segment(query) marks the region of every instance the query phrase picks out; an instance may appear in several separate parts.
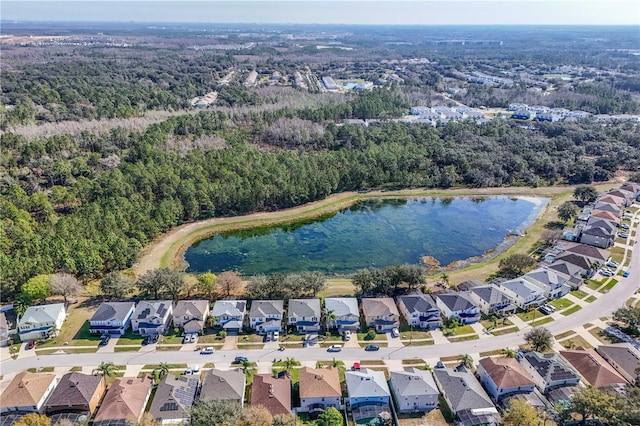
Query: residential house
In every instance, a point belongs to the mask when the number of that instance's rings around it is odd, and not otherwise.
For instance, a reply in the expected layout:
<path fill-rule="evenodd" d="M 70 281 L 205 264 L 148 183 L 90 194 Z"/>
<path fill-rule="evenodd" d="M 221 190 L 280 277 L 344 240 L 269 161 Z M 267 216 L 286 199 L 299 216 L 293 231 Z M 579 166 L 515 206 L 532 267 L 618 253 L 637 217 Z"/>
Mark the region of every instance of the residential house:
<path fill-rule="evenodd" d="M 625 207 L 629 206 L 633 203 L 636 198 L 632 190 L 631 192 L 632 186 L 627 185 L 623 185 L 621 188 L 615 189 L 607 192 L 607 194 L 619 197 L 625 199 Z"/>
<path fill-rule="evenodd" d="M 333 298 L 325 298 L 325 312 L 332 312 L 336 319 L 331 321 L 327 320 L 327 329 L 336 329 L 340 332 L 347 330 L 353 332 L 357 332 L 360 326 L 359 319 L 359 315 L 358 302 L 356 298 L 338 297 Z"/>
<path fill-rule="evenodd" d="M 453 414 L 456 416 L 457 424 L 463 426 L 490 425 L 497 425 L 501 424 L 501 419 L 495 406 L 489 397 L 473 374 L 464 368 L 459 371 L 448 368 L 435 368 L 433 374 L 436 382 L 444 398 Z"/>
<path fill-rule="evenodd" d="M 28 371 L 23 371 L 16 375 L 0 395 L 0 414 L 38 412 L 42 412 L 44 404 L 47 399 L 54 389 L 58 381 L 55 374 L 32 373 Z"/>
<path fill-rule="evenodd" d="M 294 327 L 297 332 L 316 332 L 320 331 L 321 308 L 319 299 L 290 299 L 288 306 L 288 321 L 290 326 Z"/>
<path fill-rule="evenodd" d="M 481 382 L 495 402 L 509 395 L 533 392 L 535 388 L 535 383 L 514 358 L 494 358 L 488 357 L 480 360 L 477 372 Z"/>
<path fill-rule="evenodd" d="M 342 404 L 342 392 L 338 369 L 334 367 L 316 369 L 308 367 L 304 367 L 299 370 L 299 384 L 300 406 L 299 411 L 319 414 L 329 407 L 335 407 L 341 410 Z"/>
<path fill-rule="evenodd" d="M 482 287 L 486 285 L 486 284 L 478 280 L 475 280 L 471 279 L 473 280 L 468 280 L 458 284 L 457 286 L 460 292 L 461 291 L 468 291 L 476 287 Z"/>
<path fill-rule="evenodd" d="M 242 300 L 217 300 L 214 304 L 211 314 L 214 318 L 215 324 L 221 327 L 228 332 L 237 332 L 241 330 L 243 326 L 246 309 L 246 301 Z"/>
<path fill-rule="evenodd" d="M 175 302 L 172 313 L 173 321 L 173 326 L 183 329 L 185 334 L 189 334 L 198 333 L 204 329 L 210 311 L 208 300 L 184 300 Z"/>
<path fill-rule="evenodd" d="M 222 400 L 236 402 L 243 406 L 246 386 L 246 375 L 242 369 L 238 368 L 237 369 L 225 370 L 211 369 L 205 372 L 202 385 L 200 392 L 200 400 L 205 401 L 215 401 Z"/>
<path fill-rule="evenodd" d="M 626 207 L 626 201 L 625 197 L 622 197 L 618 195 L 607 193 L 601 197 L 597 200 L 598 202 L 607 203 L 615 205 L 619 207 Z"/>
<path fill-rule="evenodd" d="M 623 209 L 623 208 L 616 206 L 616 205 L 603 202 L 596 202 L 595 206 L 594 207 L 594 211 L 599 210 L 611 212 L 615 214 L 619 217 L 621 216 Z"/>
<path fill-rule="evenodd" d="M 481 312 L 488 316 L 494 315 L 499 316 L 507 316 L 515 313 L 516 307 L 512 299 L 503 292 L 497 287 L 493 285 L 481 285 L 483 286 L 472 287 L 468 292 L 469 299 L 480 308 Z"/>
<path fill-rule="evenodd" d="M 276 377 L 270 374 L 256 374 L 253 379 L 251 397 L 251 406 L 261 405 L 265 407 L 273 416 L 281 414 L 291 414 L 291 379 L 286 372 L 282 372 Z"/>
<path fill-rule="evenodd" d="M 117 336 L 122 336 L 126 331 L 130 325 L 132 316 L 136 306 L 134 302 L 102 302 L 89 321 L 91 333 L 96 333 L 107 334 Z"/>
<path fill-rule="evenodd" d="M 580 236 L 580 243 L 605 249 L 613 245 L 615 236 L 615 232 L 609 231 L 605 227 L 599 226 L 586 226 L 583 230 Z"/>
<path fill-rule="evenodd" d="M 11 335 L 16 334 L 17 330 L 13 328 L 4 311 L 0 311 L 0 347 L 8 346 Z"/>
<path fill-rule="evenodd" d="M 365 368 L 359 370 L 345 372 L 345 379 L 348 396 L 347 402 L 352 409 L 365 405 L 377 405 L 381 404 L 387 406 L 390 402 L 390 391 L 383 371 L 377 371 Z"/>
<path fill-rule="evenodd" d="M 545 303 L 546 301 L 543 290 L 537 286 L 531 283 L 522 277 L 513 279 L 502 282 L 498 285 L 500 290 L 513 299 L 515 304 L 522 309 L 526 309 L 535 308 Z"/>
<path fill-rule="evenodd" d="M 162 425 L 179 424 L 188 424 L 189 418 L 189 412 L 194 403 L 199 384 L 199 380 L 198 376 L 190 375 L 182 375 L 177 377 L 172 374 L 166 374 L 160 381 L 156 389 L 154 397 L 150 407 L 149 412 L 155 421 Z"/>
<path fill-rule="evenodd" d="M 460 292 L 458 293 L 445 293 L 437 294 L 435 298 L 437 306 L 439 307 L 444 317 L 451 318 L 457 318 L 461 324 L 471 324 L 479 321 L 481 317 L 481 312 L 479 307 L 471 300 L 467 294 Z"/>
<path fill-rule="evenodd" d="M 623 389 L 628 384 L 627 380 L 623 377 L 594 350 L 590 348 L 577 347 L 576 349 L 560 351 L 560 355 L 580 374 L 586 383 L 599 388 Z"/>
<path fill-rule="evenodd" d="M 143 300 L 138 303 L 131 319 L 132 329 L 133 331 L 142 335 L 164 334 L 168 329 L 171 319 L 172 309 L 173 311 L 172 302 L 167 300 L 163 301 L 147 301 Z"/>
<path fill-rule="evenodd" d="M 44 410 L 47 415 L 64 412 L 79 413 L 85 413 L 91 416 L 95 413 L 100 402 L 106 391 L 106 384 L 104 376 L 100 375 L 90 375 L 77 372 L 71 372 L 63 375 L 59 382 L 45 403 Z"/>
<path fill-rule="evenodd" d="M 567 364 L 565 360 L 556 353 L 552 353 L 544 354 L 532 351 L 523 354 L 519 361 L 521 365 L 531 378 L 532 377 L 538 389 L 544 394 L 551 389 L 559 387 L 570 386 L 577 386 L 580 381 L 580 377 L 576 371 Z"/>
<path fill-rule="evenodd" d="M 604 359 L 622 376 L 631 383 L 637 383 L 640 379 L 640 351 L 629 343 L 623 343 L 598 346 L 596 349 L 597 353 Z"/>
<path fill-rule="evenodd" d="M 20 339 L 24 341 L 39 339 L 45 339 L 58 333 L 66 317 L 66 310 L 65 305 L 61 303 L 56 304 L 40 305 L 28 307 L 18 322 L 17 328 Z"/>
<path fill-rule="evenodd" d="M 529 272 L 523 276 L 524 279 L 540 288 L 547 299 L 557 299 L 568 294 L 571 289 L 567 282 L 567 280 L 559 274 L 557 274 L 554 270 L 543 267 L 539 267 Z"/>
<path fill-rule="evenodd" d="M 441 320 L 440 311 L 435 301 L 431 295 L 425 294 L 416 294 L 412 295 L 400 296 L 398 299 L 398 305 L 399 309 L 405 317 L 408 324 L 417 327 L 428 330 L 436 329 L 442 325 Z"/>
<path fill-rule="evenodd" d="M 284 317 L 284 302 L 281 300 L 254 300 L 251 304 L 249 315 L 250 327 L 258 332 L 258 334 L 263 334 L 275 331 L 282 332 L 282 321 Z"/>
<path fill-rule="evenodd" d="M 640 201 L 640 184 L 633 182 L 629 181 L 620 187 L 619 191 L 624 191 L 630 193 L 630 200 L 627 200 L 627 206 L 631 205 L 635 201 Z M 614 192 L 613 190 L 608 193 Z"/>
<path fill-rule="evenodd" d="M 590 245 L 578 243 L 566 243 L 563 254 L 567 253 L 571 253 L 579 255 L 584 257 L 588 259 L 591 264 L 597 263 L 598 265 L 602 265 L 609 259 L 610 255 L 610 251 Z"/>
<path fill-rule="evenodd" d="M 431 372 L 413 367 L 405 371 L 392 371 L 390 374 L 390 388 L 399 412 L 403 413 L 420 412 L 426 412 L 437 408 L 438 404 L 439 391 L 431 373 Z"/>
<path fill-rule="evenodd" d="M 109 387 L 97 413 L 93 421 L 94 426 L 122 426 L 137 422 L 141 419 L 150 396 L 153 385 L 153 380 L 151 376 L 147 375 L 138 378 L 128 377 L 116 378 Z"/>
<path fill-rule="evenodd" d="M 587 271 L 578 266 L 568 262 L 561 260 L 557 260 L 547 266 L 547 269 L 555 271 L 559 275 L 565 278 L 566 282 L 571 288 L 573 290 L 578 289 L 582 285 L 584 281 L 583 276 L 586 276 Z"/>
<path fill-rule="evenodd" d="M 599 264 L 592 261 L 586 257 L 578 254 L 572 253 L 564 253 L 559 255 L 554 258 L 554 263 L 561 262 L 565 262 L 571 264 L 580 268 L 583 272 L 586 277 L 591 277 L 599 267 Z"/>
<path fill-rule="evenodd" d="M 605 211 L 598 210 L 591 212 L 590 219 L 594 221 L 599 220 L 601 220 L 611 224 L 614 224 L 614 228 L 619 221 L 619 218 L 613 213 Z"/>
<path fill-rule="evenodd" d="M 367 326 L 374 328 L 376 332 L 380 333 L 389 332 L 394 328 L 399 327 L 399 312 L 392 298 L 365 298 L 361 299 L 361 305 Z"/>

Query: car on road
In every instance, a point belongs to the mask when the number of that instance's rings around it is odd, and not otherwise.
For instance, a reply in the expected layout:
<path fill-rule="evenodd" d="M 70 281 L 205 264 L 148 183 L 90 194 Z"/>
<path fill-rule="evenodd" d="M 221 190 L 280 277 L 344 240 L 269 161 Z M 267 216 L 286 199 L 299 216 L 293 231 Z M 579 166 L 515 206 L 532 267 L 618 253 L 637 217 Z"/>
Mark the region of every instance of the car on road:
<path fill-rule="evenodd" d="M 215 350 L 213 347 L 207 347 L 203 349 L 200 352 L 201 355 L 213 354 Z"/>
<path fill-rule="evenodd" d="M 329 352 L 339 352 L 342 350 L 342 346 L 340 345 L 332 345 L 327 348 L 328 353 Z"/>
<path fill-rule="evenodd" d="M 106 334 L 102 336 L 100 341 L 98 345 L 99 346 L 103 346 L 107 345 L 110 340 L 111 336 L 107 334 Z"/>
<path fill-rule="evenodd" d="M 351 337 L 351 332 L 349 330 L 345 330 L 343 334 L 343 340 L 345 341 L 349 341 Z"/>
<path fill-rule="evenodd" d="M 380 349 L 379 345 L 374 344 L 370 344 L 366 346 L 365 346 L 364 350 L 367 351 L 378 351 Z"/>
<path fill-rule="evenodd" d="M 624 232 L 620 232 L 619 234 L 618 232 L 618 237 L 623 238 L 628 238 L 629 236 L 629 234 Z"/>
<path fill-rule="evenodd" d="M 243 356 L 236 356 L 233 362 L 235 364 L 240 364 L 244 362 L 248 362 L 248 358 Z"/>
<path fill-rule="evenodd" d="M 397 338 L 399 336 L 399 332 L 398 328 L 393 328 L 391 332 L 391 336 Z"/>
<path fill-rule="evenodd" d="M 625 278 L 629 276 L 629 271 L 625 271 L 623 274 L 623 278 L 624 276 Z"/>
<path fill-rule="evenodd" d="M 617 268 L 619 267 L 619 263 L 613 260 L 609 260 L 606 264 L 606 266 L 610 267 Z"/>

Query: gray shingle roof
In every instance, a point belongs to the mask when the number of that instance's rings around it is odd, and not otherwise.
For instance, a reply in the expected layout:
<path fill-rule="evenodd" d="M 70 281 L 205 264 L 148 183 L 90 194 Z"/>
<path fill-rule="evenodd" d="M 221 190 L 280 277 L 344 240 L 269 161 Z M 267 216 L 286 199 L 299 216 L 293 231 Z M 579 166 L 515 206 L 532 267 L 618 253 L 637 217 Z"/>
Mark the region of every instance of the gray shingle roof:
<path fill-rule="evenodd" d="M 399 303 L 403 303 L 409 313 L 418 312 L 418 313 L 427 312 L 433 310 L 439 310 L 436 305 L 436 303 L 432 296 L 425 294 L 420 294 L 416 295 L 399 296 Z"/>
<path fill-rule="evenodd" d="M 517 278 L 503 282 L 500 285 L 507 289 L 511 290 L 517 295 L 526 299 L 532 294 L 536 294 L 541 295 L 543 294 L 542 290 L 522 277 Z"/>
<path fill-rule="evenodd" d="M 139 320 L 151 319 L 157 317 L 164 318 L 172 304 L 171 301 L 140 301 L 137 306 L 133 314 L 132 318 Z"/>
<path fill-rule="evenodd" d="M 102 302 L 94 314 L 89 321 L 106 321 L 111 319 L 115 319 L 123 323 L 126 319 L 126 316 L 132 307 L 136 307 L 134 302 Z"/>
<path fill-rule="evenodd" d="M 451 409 L 455 412 L 466 410 L 488 408 L 495 408 L 489 397 L 473 374 L 467 371 L 462 371 L 458 372 L 448 368 L 438 368 L 434 370 L 434 375 L 441 390 L 445 394 L 452 405 Z"/>
<path fill-rule="evenodd" d="M 356 298 L 325 298 L 325 306 L 326 310 L 330 310 L 334 313 L 337 318 L 347 315 L 351 314 L 359 316 L 358 303 Z"/>
<path fill-rule="evenodd" d="M 621 344 L 602 345 L 596 348 L 597 352 L 610 363 L 614 362 L 620 370 L 624 371 L 628 377 L 635 377 L 639 375 L 635 372 L 640 366 L 640 351 L 629 343 L 619 343 Z"/>
<path fill-rule="evenodd" d="M 435 296 L 443 302 L 452 312 L 460 311 L 476 307 L 477 306 L 462 293 L 442 293 Z"/>
<path fill-rule="evenodd" d="M 204 314 L 209 308 L 209 300 L 184 300 L 182 301 L 177 301 L 173 309 L 173 316 L 176 318 L 180 318 L 186 316 L 193 318 L 202 318 Z"/>
<path fill-rule="evenodd" d="M 349 397 L 351 398 L 364 397 L 371 397 L 390 396 L 389 388 L 383 371 L 378 371 L 364 368 L 359 371 L 347 371 L 345 374 L 345 379 Z"/>
<path fill-rule="evenodd" d="M 472 288 L 470 291 L 478 296 L 482 300 L 486 301 L 489 305 L 505 303 L 510 303 L 512 300 L 495 286 L 491 285 L 484 285 L 486 286 Z"/>
<path fill-rule="evenodd" d="M 290 299 L 288 306 L 288 316 L 291 317 L 301 318 L 302 317 L 315 317 L 319 318 L 321 314 L 320 303 L 319 299 Z"/>
<path fill-rule="evenodd" d="M 250 317 L 272 317 L 276 315 L 282 315 L 284 311 L 284 302 L 281 300 L 254 300 L 251 305 L 250 313 Z"/>
<path fill-rule="evenodd" d="M 415 368 L 411 368 L 406 371 L 394 371 L 390 373 L 390 379 L 391 385 L 394 389 L 396 397 L 403 397 L 439 394 L 439 393 L 431 372 Z"/>
<path fill-rule="evenodd" d="M 246 381 L 245 375 L 242 369 L 223 370 L 211 369 L 205 373 L 204 379 L 200 395 L 200 399 L 205 401 L 222 400 L 243 400 L 245 391 Z"/>
<path fill-rule="evenodd" d="M 199 383 L 198 376 L 189 376 L 183 375 L 176 378 L 173 374 L 167 374 L 160 382 L 157 387 L 155 395 L 149 410 L 154 419 L 173 420 L 184 419 L 189 417 L 188 413 L 194 402 Z"/>
<path fill-rule="evenodd" d="M 246 301 L 242 300 L 217 300 L 214 304 L 211 314 L 216 317 L 220 317 L 225 315 L 232 316 L 243 316 L 245 312 L 246 306 Z"/>
<path fill-rule="evenodd" d="M 18 324 L 37 324 L 47 322 L 55 322 L 60 312 L 65 310 L 64 304 L 59 303 L 57 304 L 49 304 L 45 305 L 31 306 L 25 311 Z"/>

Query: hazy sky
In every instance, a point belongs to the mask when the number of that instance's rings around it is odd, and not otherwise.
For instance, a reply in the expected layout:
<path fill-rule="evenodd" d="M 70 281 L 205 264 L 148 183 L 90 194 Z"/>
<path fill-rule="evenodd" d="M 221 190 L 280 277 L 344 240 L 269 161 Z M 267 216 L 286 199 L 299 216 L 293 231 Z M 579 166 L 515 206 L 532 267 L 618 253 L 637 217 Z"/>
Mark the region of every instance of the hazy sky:
<path fill-rule="evenodd" d="M 0 5 L 1 20 L 64 21 L 125 21 L 150 22 L 261 23 L 414 24 L 547 24 L 640 25 L 640 1 L 614 0 L 518 0 L 504 1 L 482 0 L 448 0 L 380 1 L 358 0 L 328 1 L 295 0 L 281 1 L 260 0 L 210 1 L 165 1 L 149 0 L 127 1 L 65 1 L 1 0 Z"/>

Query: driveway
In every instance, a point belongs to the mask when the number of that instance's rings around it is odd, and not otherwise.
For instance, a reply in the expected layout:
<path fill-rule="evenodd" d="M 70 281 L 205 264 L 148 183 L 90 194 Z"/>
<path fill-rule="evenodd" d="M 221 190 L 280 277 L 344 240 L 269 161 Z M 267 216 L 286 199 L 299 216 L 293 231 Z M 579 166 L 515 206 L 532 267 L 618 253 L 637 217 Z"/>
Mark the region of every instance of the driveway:
<path fill-rule="evenodd" d="M 119 337 L 112 337 L 106 345 L 98 348 L 97 353 L 111 352 L 115 352 L 115 348 L 117 343 L 119 339 Z"/>
<path fill-rule="evenodd" d="M 391 333 L 385 333 L 387 338 L 388 346 L 390 348 L 399 348 L 404 347 L 404 345 L 401 340 L 400 337 L 393 337 L 392 338 Z"/>
<path fill-rule="evenodd" d="M 237 335 L 227 335 L 225 339 L 225 341 L 221 349 L 222 350 L 235 350 L 237 349 L 238 337 Z"/>

